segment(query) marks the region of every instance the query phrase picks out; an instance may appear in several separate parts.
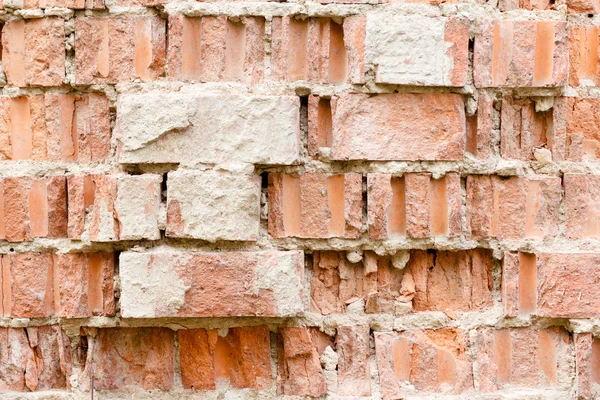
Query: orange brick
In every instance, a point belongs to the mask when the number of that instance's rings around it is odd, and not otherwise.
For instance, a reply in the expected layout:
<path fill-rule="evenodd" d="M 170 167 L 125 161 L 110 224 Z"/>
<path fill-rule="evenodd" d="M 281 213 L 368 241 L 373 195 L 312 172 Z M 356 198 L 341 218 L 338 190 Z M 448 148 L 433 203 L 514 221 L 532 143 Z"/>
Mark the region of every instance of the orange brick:
<path fill-rule="evenodd" d="M 285 237 L 315 238 L 338 237 L 357 238 L 362 230 L 362 175 L 356 173 L 333 175 L 308 173 L 300 176 L 289 174 L 274 173 L 269 175 L 269 234 L 276 238 Z"/>
<path fill-rule="evenodd" d="M 594 284 L 600 277 L 596 267 L 600 258 L 597 254 L 591 253 L 514 253 L 506 252 L 503 264 L 503 301 L 505 313 L 512 316 L 524 313 L 532 313 L 539 316 L 555 318 L 597 318 L 600 314 L 600 301 L 596 295 Z"/>
<path fill-rule="evenodd" d="M 213 17 L 209 16 L 197 18 L 186 17 L 181 15 L 174 15 L 169 18 L 168 76 L 173 80 L 212 81 L 241 81 L 251 83 L 261 83 L 264 76 L 264 49 L 265 21 L 263 17 L 252 17 L 228 18 L 223 16 Z"/>
<path fill-rule="evenodd" d="M 390 174 L 368 174 L 368 206 L 369 236 L 374 239 L 384 239 L 402 236 L 421 238 L 440 235 L 451 236 L 461 234 L 461 209 L 460 176 L 455 173 L 449 173 L 439 179 L 432 179 L 431 174 L 423 173 L 410 173 L 400 177 L 394 177 Z"/>
<path fill-rule="evenodd" d="M 475 40 L 474 59 L 474 79 L 476 87 L 548 87 L 561 86 L 565 84 L 568 72 L 568 40 L 566 23 L 550 21 L 503 21 L 487 21 L 482 24 Z"/>
<path fill-rule="evenodd" d="M 7 22 L 2 29 L 2 64 L 9 86 L 58 86 L 62 84 L 65 77 L 65 61 L 66 57 L 64 23 L 63 18 L 47 17 L 45 18 L 25 20 L 21 19 Z"/>
<path fill-rule="evenodd" d="M 543 176 L 533 177 L 508 177 L 476 175 L 469 175 L 467 179 L 467 231 L 472 238 L 490 238 L 513 239 L 531 238 L 538 239 L 555 237 L 558 233 L 559 213 L 562 191 L 560 178 Z"/>
<path fill-rule="evenodd" d="M 158 16 L 146 17 L 130 17 L 110 18 L 88 17 L 82 16 L 75 19 L 75 72 L 77 84 L 109 83 L 128 82 L 138 79 L 145 81 L 154 80 L 164 76 L 165 70 L 166 48 L 166 21 Z"/>
<path fill-rule="evenodd" d="M 230 328 L 226 336 L 218 335 L 216 330 L 196 329 L 177 331 L 181 361 L 182 379 L 184 388 L 199 390 L 215 390 L 217 381 L 227 380 L 232 388 L 245 388 L 268 389 L 271 383 L 270 344 L 270 331 L 265 325 L 256 327 L 248 327 Z"/>

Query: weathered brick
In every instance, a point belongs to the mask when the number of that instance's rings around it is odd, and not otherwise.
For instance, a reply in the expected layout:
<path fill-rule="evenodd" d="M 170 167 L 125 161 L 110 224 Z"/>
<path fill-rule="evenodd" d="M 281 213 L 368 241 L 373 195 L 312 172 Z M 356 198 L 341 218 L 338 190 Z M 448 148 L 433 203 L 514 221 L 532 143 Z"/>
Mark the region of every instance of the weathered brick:
<path fill-rule="evenodd" d="M 397 303 L 412 303 L 413 311 L 482 311 L 492 306 L 492 259 L 490 251 L 477 249 L 465 251 L 412 250 L 405 260 L 405 266 L 394 267 L 394 261 L 388 256 L 378 256 L 371 252 L 365 252 L 363 264 L 352 264 L 346 259 L 344 254 L 332 251 L 321 251 L 313 253 L 311 280 L 311 310 L 327 315 L 346 312 L 346 305 L 361 299 L 365 300 L 365 312 L 370 313 L 395 313 Z"/>
<path fill-rule="evenodd" d="M 568 373 L 574 360 L 572 341 L 566 331 L 560 328 L 553 328 L 543 329 L 535 327 L 526 328 L 498 329 L 481 329 L 472 337 L 473 349 L 476 359 L 474 368 L 479 386 L 478 390 L 483 393 L 488 392 L 501 391 L 511 388 L 561 388 L 566 389 L 572 384 Z"/>
<path fill-rule="evenodd" d="M 137 79 L 144 81 L 155 80 L 164 75 L 165 71 L 166 47 L 166 21 L 158 16 L 143 17 L 131 16 L 108 18 L 81 16 L 76 18 L 75 27 L 75 76 L 77 84 L 109 83 L 128 82 Z"/>
<path fill-rule="evenodd" d="M 537 239 L 552 238 L 558 234 L 559 224 L 560 205 L 562 194 L 561 179 L 557 177 L 538 176 L 532 177 L 510 177 L 475 175 L 469 175 L 467 179 L 467 232 L 474 238 L 490 238 L 511 239 L 532 238 Z"/>
<path fill-rule="evenodd" d="M 161 201 L 161 192 L 162 176 L 153 174 L 143 174 L 145 175 L 127 176 L 119 176 L 117 183 L 117 195 L 114 204 L 114 212 L 118 221 L 119 229 L 119 240 L 135 240 L 144 239 L 157 240 L 161 237 L 158 225 L 159 213 Z"/>
<path fill-rule="evenodd" d="M 597 86 L 600 82 L 600 72 L 598 68 L 598 56 L 599 38 L 600 32 L 597 26 L 589 25 L 579 25 L 573 24 L 569 26 L 569 59 L 570 65 L 569 84 L 572 86 Z"/>
<path fill-rule="evenodd" d="M 498 8 L 502 11 L 508 11 L 516 9 L 539 10 L 543 10 L 552 9 L 554 4 L 554 0 L 499 0 Z"/>
<path fill-rule="evenodd" d="M 264 76 L 264 66 L 265 46 L 264 42 L 265 28 L 265 17 L 252 17 L 230 18 L 223 16 L 207 16 L 199 18 L 192 18 L 179 15 L 171 15 L 169 19 L 168 64 L 168 74 L 170 79 L 175 80 L 210 81 L 241 81 L 251 83 L 261 83 Z"/>
<path fill-rule="evenodd" d="M 164 390 L 169 390 L 173 387 L 174 365 L 174 332 L 167 328 L 122 328 L 84 328 L 87 345 L 87 353 L 82 361 L 84 367 L 80 381 L 82 390 L 90 391 L 92 382 L 96 391 L 102 391 L 130 387 L 138 387 L 147 390 L 157 389 Z"/>
<path fill-rule="evenodd" d="M 568 238 L 579 239 L 600 237 L 600 176 L 596 175 L 572 174 L 564 174 L 565 200 L 566 222 L 566 234 Z"/>
<path fill-rule="evenodd" d="M 190 90 L 177 93 L 133 94 L 120 96 L 117 106 L 117 119 L 114 134 L 120 142 L 119 162 L 124 163 L 176 163 L 193 164 L 200 163 L 217 164 L 233 162 L 241 162 L 263 164 L 293 164 L 299 159 L 299 137 L 300 133 L 299 114 L 299 98 L 290 96 L 263 96 L 223 95 L 194 92 Z"/>
<path fill-rule="evenodd" d="M 269 177 L 269 215 L 268 226 L 270 235 L 276 238 L 285 237 L 317 238 L 338 237 L 356 238 L 360 235 L 362 228 L 362 174 L 355 173 L 332 175 L 313 173 L 299 175 L 272 173 Z"/>
<path fill-rule="evenodd" d="M 68 177 L 67 181 L 69 197 L 69 223 L 68 234 L 70 238 L 78 239 L 86 235 L 92 241 L 104 242 L 108 241 L 145 239 L 154 240 L 160 239 L 160 233 L 158 225 L 161 196 L 161 189 L 162 177 L 156 174 L 130 175 L 73 175 Z M 89 221 L 86 225 L 86 214 Z"/>
<path fill-rule="evenodd" d="M 462 86 L 466 84 L 467 78 L 469 23 L 466 19 L 435 17 L 393 15 L 388 10 L 367 13 L 366 38 L 366 63 L 375 66 L 375 82 L 382 83 L 413 85 L 446 86 Z"/>
<path fill-rule="evenodd" d="M 310 396 L 317 397 L 326 393 L 326 387 L 320 360 L 318 337 L 318 333 L 314 329 L 286 327 L 279 330 L 278 343 L 278 371 L 277 378 L 278 394 L 287 395 Z"/>
<path fill-rule="evenodd" d="M 470 153 L 477 158 L 482 159 L 486 159 L 491 156 L 492 142 L 494 126 L 494 102 L 492 97 L 485 93 L 479 93 L 477 112 L 473 115 L 466 118 L 466 152 Z"/>
<path fill-rule="evenodd" d="M 23 8 L 27 9 L 38 8 L 44 9 L 51 8 L 59 8 L 82 9 L 105 9 L 104 0 L 22 0 L 23 4 Z"/>
<path fill-rule="evenodd" d="M 590 333 L 580 333 L 574 335 L 575 348 L 576 354 L 576 375 L 577 395 L 579 399 L 597 398 L 600 394 L 600 339 L 594 336 Z"/>
<path fill-rule="evenodd" d="M 535 103 L 532 99 L 514 99 L 510 97 L 505 97 L 502 102 L 501 119 L 501 156 L 508 159 L 535 160 L 534 153 L 536 149 L 547 149 L 551 151 L 554 159 L 561 159 L 560 152 L 556 155 L 555 144 L 560 147 L 562 145 L 560 135 L 555 128 L 554 120 L 560 118 L 560 112 L 559 107 L 553 107 L 545 111 L 537 111 Z"/>
<path fill-rule="evenodd" d="M 67 205 L 65 177 L 61 176 L 41 178 L 22 177 L 4 178 L 0 183 L 0 188 L 3 192 L 3 207 L 0 217 L 4 223 L 3 233 L 0 237 L 11 242 L 16 242 L 28 240 L 38 237 L 62 238 L 67 236 Z"/>
<path fill-rule="evenodd" d="M 108 316 L 115 314 L 114 289 L 114 255 L 110 253 L 16 253 L 1 255 L 1 262 L 3 283 L 0 292 L 2 300 L 2 315 L 6 317 L 21 318 L 38 318 L 54 316 L 65 318 L 80 318 L 97 315 Z"/>
<path fill-rule="evenodd" d="M 12 86 L 58 86 L 62 84 L 65 77 L 65 62 L 66 58 L 64 20 L 56 16 L 36 19 L 18 19 L 7 22 L 2 29 L 2 66 L 6 76 L 8 84 Z"/>
<path fill-rule="evenodd" d="M 338 387 L 337 394 L 344 396 L 371 396 L 370 377 L 370 367 L 369 363 L 370 351 L 370 330 L 368 325 L 357 325 L 355 326 L 342 326 L 338 327 L 336 341 L 339 358 L 338 369 Z"/>
<path fill-rule="evenodd" d="M 254 241 L 258 238 L 260 222 L 260 202 L 261 182 L 259 176 L 243 175 L 234 175 L 210 172 L 176 171 L 168 174 L 167 187 L 167 223 L 166 236 L 171 237 L 182 237 L 202 239 L 214 242 L 218 240 L 237 240 Z"/>
<path fill-rule="evenodd" d="M 533 313 L 539 316 L 557 318 L 597 318 L 600 314 L 600 301 L 596 295 L 595 284 L 600 278 L 597 266 L 600 259 L 600 255 L 593 253 L 513 253 L 507 252 L 504 257 L 502 294 L 505 313 L 512 316 L 522 313 Z"/>
<path fill-rule="evenodd" d="M 126 318 L 157 317 L 214 317 L 237 316 L 296 316 L 304 310 L 302 298 L 303 286 L 303 253 L 298 251 L 226 252 L 186 252 L 171 250 L 146 252 L 123 252 L 120 257 L 121 301 L 121 313 Z"/>
<path fill-rule="evenodd" d="M 408 331 L 400 333 L 374 332 L 375 348 L 380 385 L 384 399 L 400 398 L 414 393 L 415 389 L 420 394 L 450 393 L 457 394 L 472 392 L 474 387 L 471 363 L 468 356 L 468 333 L 464 330 L 453 328 Z M 406 387 L 408 382 L 411 386 L 412 390 Z"/>
<path fill-rule="evenodd" d="M 460 175 L 456 173 L 449 173 L 438 179 L 432 179 L 431 173 L 409 173 L 399 177 L 394 177 L 390 174 L 368 174 L 368 207 L 369 237 L 376 239 L 384 239 L 405 236 L 420 238 L 442 235 L 453 236 L 461 233 L 461 208 Z"/>
<path fill-rule="evenodd" d="M 72 358 L 69 338 L 59 325 L 47 326 L 21 328 L 0 328 L 0 393 L 70 389 L 69 377 L 72 367 Z"/>
<path fill-rule="evenodd" d="M 565 0 L 568 7 L 569 11 L 579 13 L 600 13 L 600 0 Z"/>
<path fill-rule="evenodd" d="M 363 48 L 363 44 L 354 37 L 347 40 L 347 36 L 351 36 L 359 27 L 355 19 L 347 23 L 325 17 L 300 19 L 292 16 L 273 17 L 272 26 L 272 56 L 271 79 L 275 81 L 305 81 L 329 83 L 362 82 L 362 78 L 360 74 Z"/>
<path fill-rule="evenodd" d="M 563 100 L 566 111 L 566 124 L 562 136 L 565 137 L 566 144 L 565 153 L 565 159 L 572 161 L 580 161 L 597 160 L 600 156 L 600 122 L 596 117 L 600 111 L 600 99 L 594 98 L 564 98 Z"/>
<path fill-rule="evenodd" d="M 551 87 L 565 85 L 568 72 L 568 47 L 567 26 L 565 22 L 549 21 L 516 21 L 504 20 L 498 21 L 488 20 L 481 23 L 475 39 L 474 58 L 474 79 L 476 87 Z"/>
<path fill-rule="evenodd" d="M 270 332 L 267 326 L 230 328 L 226 336 L 219 335 L 217 330 L 195 329 L 177 331 L 181 362 L 182 380 L 184 388 L 199 390 L 214 390 L 217 382 L 226 381 L 232 388 L 245 388 L 268 389 L 271 384 L 270 341 Z"/>
<path fill-rule="evenodd" d="M 110 154 L 110 120 L 108 100 L 104 95 L 93 93 L 80 95 L 47 93 L 38 95 L 15 97 L 16 98 L 0 97 L 0 159 L 9 160 L 23 160 L 30 159 L 38 161 L 96 162 L 103 161 Z"/>
<path fill-rule="evenodd" d="M 460 160 L 464 158 L 466 127 L 463 97 L 457 94 L 438 93 L 412 94 L 383 94 L 374 96 L 365 94 L 351 94 L 338 95 L 331 99 L 332 119 L 332 135 L 331 158 L 335 160 Z"/>

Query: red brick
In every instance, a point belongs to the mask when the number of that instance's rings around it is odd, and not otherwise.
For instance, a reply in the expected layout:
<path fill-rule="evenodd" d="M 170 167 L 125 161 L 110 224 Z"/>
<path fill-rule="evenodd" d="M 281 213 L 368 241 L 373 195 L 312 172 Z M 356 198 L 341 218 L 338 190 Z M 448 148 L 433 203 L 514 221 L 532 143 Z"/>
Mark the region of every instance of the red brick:
<path fill-rule="evenodd" d="M 0 293 L 2 300 L 2 315 L 6 317 L 21 318 L 38 318 L 54 316 L 65 318 L 79 318 L 97 315 L 115 315 L 114 293 L 114 257 L 112 253 L 75 253 L 71 254 L 31 253 L 2 254 L 2 287 Z"/>
<path fill-rule="evenodd" d="M 328 83 L 342 83 L 348 81 L 349 69 L 349 59 L 345 41 L 345 33 L 344 24 L 340 24 L 330 18 L 308 18 L 303 20 L 288 16 L 274 17 L 272 24 L 272 67 L 271 78 L 276 81 L 282 80 L 295 81 L 299 80 Z M 353 47 L 353 61 L 360 62 L 356 56 L 356 51 Z M 354 47 L 357 42 L 352 42 L 349 46 Z M 357 66 L 351 65 L 352 70 Z M 356 29 L 356 25 L 349 28 Z"/>
<path fill-rule="evenodd" d="M 172 15 L 169 19 L 168 64 L 168 74 L 170 79 L 175 80 L 212 81 L 241 81 L 251 83 L 257 83 L 262 82 L 264 75 L 264 49 L 265 21 L 263 17 L 251 17 L 229 18 L 225 16 L 207 16 L 199 18 L 192 18 L 179 15 Z"/>
<path fill-rule="evenodd" d="M 30 240 L 36 237 L 44 237 L 61 238 L 67 236 L 67 206 L 65 177 L 60 176 L 37 179 L 28 177 L 8 178 L 3 179 L 3 196 L 4 200 L 3 209 L 0 217 L 4 223 L 4 238 L 9 241 L 14 242 Z"/>
<path fill-rule="evenodd" d="M 600 300 L 596 294 L 595 284 L 600 278 L 597 266 L 600 261 L 600 256 L 593 253 L 539 253 L 535 254 L 506 252 L 503 264 L 503 281 L 502 290 L 505 313 L 512 316 L 522 313 L 533 313 L 539 316 L 555 318 L 598 318 L 600 314 Z"/>
<path fill-rule="evenodd" d="M 560 328 L 541 329 L 536 327 L 526 328 L 496 329 L 479 329 L 473 340 L 473 350 L 476 357 L 476 375 L 479 382 L 479 392 L 488 392 L 501 391 L 511 388 L 551 388 L 562 387 L 566 389 L 571 385 L 571 379 L 569 373 L 573 360 L 573 354 L 572 343 L 568 333 Z"/>
<path fill-rule="evenodd" d="M 267 326 L 260 326 L 256 327 L 248 327 L 230 328 L 226 336 L 219 335 L 216 330 L 196 329 L 177 331 L 181 363 L 182 379 L 184 388 L 199 390 L 215 390 L 217 382 L 227 382 L 229 387 L 238 388 L 245 388 L 268 389 L 271 383 L 270 346 L 270 332 Z"/>
<path fill-rule="evenodd" d="M 56 315 L 63 318 L 80 318 L 92 316 L 111 316 L 115 314 L 114 278 L 114 253 L 76 253 L 62 254 L 54 255 L 54 294 Z"/>
<path fill-rule="evenodd" d="M 451 236 L 461 234 L 461 208 L 460 175 L 456 173 L 449 173 L 438 179 L 433 179 L 429 173 L 409 173 L 399 177 L 394 177 L 390 174 L 368 174 L 368 205 L 369 237 L 376 239 L 384 239 L 405 236 L 419 238 L 442 235 Z"/>
<path fill-rule="evenodd" d="M 370 367 L 369 363 L 370 351 L 370 330 L 368 325 L 358 325 L 356 326 L 342 326 L 338 327 L 336 341 L 339 359 L 338 368 L 338 387 L 337 394 L 343 396 L 371 396 L 370 377 Z"/>
<path fill-rule="evenodd" d="M 345 254 L 332 251 L 321 251 L 313 253 L 311 281 L 311 310 L 326 315 L 346 312 L 346 305 L 361 298 L 365 300 L 365 312 L 370 313 L 395 313 L 396 302 L 411 303 L 414 311 L 480 311 L 490 308 L 492 304 L 492 262 L 491 251 L 478 249 L 461 251 L 412 250 L 405 269 L 395 269 L 389 256 L 378 256 L 371 252 L 365 252 L 363 264 L 352 264 L 345 259 Z"/>
<path fill-rule="evenodd" d="M 534 153 L 534 149 L 546 148 L 551 151 L 554 151 L 553 145 L 555 141 L 556 134 L 554 126 L 554 121 L 556 110 L 552 108 L 546 111 L 538 112 L 535 111 L 535 102 L 530 99 L 517 100 L 510 97 L 505 97 L 502 102 L 501 121 L 501 156 L 508 159 L 531 160 L 535 160 Z"/>
<path fill-rule="evenodd" d="M 429 394 L 442 393 L 457 394 L 473 392 L 473 383 L 472 366 L 468 356 L 468 332 L 453 328 L 446 329 L 409 331 L 400 333 L 393 333 L 375 332 L 375 348 L 381 388 L 384 399 L 398 398 L 413 394 L 415 389 L 419 394 Z M 413 386 L 412 390 L 405 387 L 407 383 Z"/>
<path fill-rule="evenodd" d="M 596 175 L 570 174 L 564 174 L 566 221 L 566 234 L 568 238 L 576 239 L 593 238 L 600 237 L 600 201 L 600 176 Z"/>
<path fill-rule="evenodd" d="M 561 182 L 559 177 L 538 176 L 534 177 L 511 177 L 507 178 L 498 176 L 469 175 L 467 179 L 467 232 L 474 238 L 488 238 L 511 239 L 531 238 L 538 239 L 555 237 L 558 233 L 559 211 L 562 193 Z"/>
<path fill-rule="evenodd" d="M 331 160 L 460 160 L 464 158 L 466 125 L 462 95 L 445 93 L 439 94 L 428 93 L 422 94 L 391 94 L 371 95 L 350 93 L 333 97 L 331 101 L 332 115 L 332 139 Z"/>
<path fill-rule="evenodd" d="M 581 399 L 596 398 L 600 393 L 600 339 L 594 336 L 590 333 L 580 333 L 574 335 L 576 354 L 576 374 L 577 396 Z"/>
<path fill-rule="evenodd" d="M 276 238 L 285 237 L 316 238 L 338 237 L 355 238 L 360 235 L 362 228 L 362 174 L 355 173 L 332 175 L 313 173 L 307 173 L 299 176 L 290 174 L 271 173 L 269 177 L 269 218 L 268 222 L 269 234 Z"/>
<path fill-rule="evenodd" d="M 66 59 L 64 19 L 56 17 L 47 17 L 45 18 L 24 20 L 20 19 L 7 22 L 2 29 L 2 64 L 9 86 L 61 86 L 65 77 L 65 57 Z"/>
<path fill-rule="evenodd" d="M 572 86 L 597 86 L 600 81 L 600 72 L 598 68 L 598 56 L 599 36 L 600 32 L 597 26 L 589 25 L 577 25 L 573 24 L 569 26 L 569 57 L 570 65 L 569 84 Z"/>
<path fill-rule="evenodd" d="M 96 175 L 92 177 L 94 183 L 93 206 L 89 228 L 89 237 L 91 241 L 108 241 L 119 240 L 119 229 L 118 220 L 114 206 L 117 196 L 117 176 L 111 175 Z M 84 202 L 85 200 L 85 189 L 84 191 Z"/>
<path fill-rule="evenodd" d="M 121 313 L 126 318 L 181 317 L 224 317 L 243 316 L 286 317 L 295 316 L 303 312 L 303 255 L 302 251 L 216 252 L 184 252 L 171 249 L 145 252 L 125 252 L 120 255 L 119 271 L 121 286 Z"/>
<path fill-rule="evenodd" d="M 326 388 L 318 348 L 319 345 L 313 330 L 309 328 L 280 328 L 278 339 L 278 369 L 277 380 L 278 394 L 283 395 L 287 395 L 310 396 L 317 397 L 325 394 Z"/>
<path fill-rule="evenodd" d="M 59 389 L 70 389 L 69 379 L 72 368 L 72 358 L 69 338 L 59 325 L 22 328 L 0 328 L 0 393 L 10 392 L 41 391 Z"/>
<path fill-rule="evenodd" d="M 109 328 L 103 329 L 85 328 L 87 339 L 87 353 L 83 363 L 84 369 L 80 380 L 80 384 L 83 390 L 89 391 L 91 381 L 97 391 L 112 390 L 128 387 L 138 387 L 147 390 L 170 390 L 173 386 L 174 364 L 174 332 L 166 328 Z"/>
<path fill-rule="evenodd" d="M 86 17 L 82 16 L 76 18 L 75 29 L 75 72 L 77 84 L 107 83 L 128 82 L 137 79 L 144 81 L 154 80 L 164 75 L 165 71 L 166 47 L 166 21 L 158 16 L 146 17 L 132 17 L 108 18 Z"/>
<path fill-rule="evenodd" d="M 471 154 L 480 159 L 488 159 L 491 155 L 491 141 L 493 136 L 494 124 L 494 103 L 492 97 L 485 93 L 479 93 L 477 112 L 472 116 L 466 118 L 466 151 Z"/>
<path fill-rule="evenodd" d="M 343 22 L 344 35 L 344 39 L 348 61 L 348 82 L 355 84 L 365 83 L 365 48 L 366 26 L 366 17 L 359 15 L 353 15 L 345 18 Z"/>
<path fill-rule="evenodd" d="M 474 79 L 476 87 L 551 87 L 565 85 L 568 72 L 568 47 L 567 26 L 565 22 L 545 21 L 512 21 L 508 20 L 496 21 L 483 21 L 475 38 L 474 61 Z"/>
<path fill-rule="evenodd" d="M 23 96 L 14 98 L 0 97 L 0 159 L 15 160 L 33 160 L 93 162 L 103 161 L 110 152 L 110 118 L 108 101 L 104 95 L 93 93 L 80 95 L 48 93 L 39 95 Z"/>
<path fill-rule="evenodd" d="M 161 176 L 154 174 L 144 174 L 142 175 L 72 175 L 67 178 L 69 199 L 69 221 L 68 234 L 70 238 L 78 239 L 87 235 L 91 241 L 103 242 L 120 240 L 159 239 L 158 218 L 161 195 Z M 87 214 L 90 225 L 85 224 Z"/>
<path fill-rule="evenodd" d="M 600 13 L 600 0 L 566 0 L 569 11 L 579 13 L 579 12 L 584 13 Z"/>
<path fill-rule="evenodd" d="M 564 101 L 566 109 L 566 131 L 564 135 L 567 144 L 565 158 L 571 161 L 580 161 L 597 160 L 600 156 L 600 121 L 595 117 L 600 111 L 600 99 L 594 98 L 565 98 Z"/>

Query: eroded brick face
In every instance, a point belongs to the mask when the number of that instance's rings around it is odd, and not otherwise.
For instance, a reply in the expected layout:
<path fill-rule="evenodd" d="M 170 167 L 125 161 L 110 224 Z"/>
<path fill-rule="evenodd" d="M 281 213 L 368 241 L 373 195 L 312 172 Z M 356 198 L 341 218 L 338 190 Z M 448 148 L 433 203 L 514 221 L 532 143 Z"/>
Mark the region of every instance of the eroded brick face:
<path fill-rule="evenodd" d="M 0 0 L 0 399 L 82 398 L 225 399 L 512 399 L 600 399 L 600 121 L 600 0 Z"/>

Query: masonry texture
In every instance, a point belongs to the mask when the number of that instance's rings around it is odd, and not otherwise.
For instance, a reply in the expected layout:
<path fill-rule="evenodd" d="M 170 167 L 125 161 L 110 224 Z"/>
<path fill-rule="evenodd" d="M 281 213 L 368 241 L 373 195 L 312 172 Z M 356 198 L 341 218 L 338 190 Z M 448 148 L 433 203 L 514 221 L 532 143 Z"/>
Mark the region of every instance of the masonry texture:
<path fill-rule="evenodd" d="M 600 0 L 36 0 L 0 0 L 0 399 L 263 399 L 557 399 L 600 399 Z"/>

